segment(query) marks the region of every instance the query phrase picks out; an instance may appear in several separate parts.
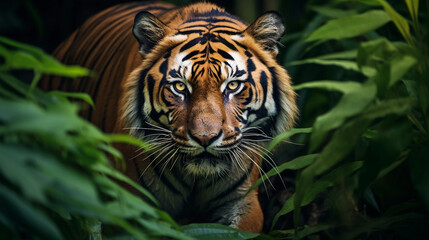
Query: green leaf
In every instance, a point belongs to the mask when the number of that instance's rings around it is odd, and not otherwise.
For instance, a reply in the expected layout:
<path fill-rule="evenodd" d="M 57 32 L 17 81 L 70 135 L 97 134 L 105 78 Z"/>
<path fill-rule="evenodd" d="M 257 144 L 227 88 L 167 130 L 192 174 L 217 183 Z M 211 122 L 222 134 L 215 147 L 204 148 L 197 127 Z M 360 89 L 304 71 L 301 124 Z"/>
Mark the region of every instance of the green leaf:
<path fill-rule="evenodd" d="M 4 68 L 9 69 L 25 69 L 37 71 L 44 73 L 52 74 L 69 77 L 74 77 L 89 76 L 93 74 L 90 71 L 84 68 L 77 66 L 66 66 L 57 61 L 56 59 L 49 55 L 48 55 L 38 48 L 25 44 L 16 42 L 10 39 L 0 36 L 0 43 L 10 46 L 18 50 L 9 50 L 3 47 L 1 50 L 2 55 L 5 57 L 5 64 Z"/>
<path fill-rule="evenodd" d="M 213 224 L 206 223 L 202 224 L 190 224 L 182 227 L 184 233 L 188 234 L 196 239 L 213 240 L 223 239 L 224 240 L 234 240 L 251 239 L 255 238 L 260 234 L 246 232 L 219 224 Z"/>
<path fill-rule="evenodd" d="M 340 18 L 328 21 L 326 24 L 319 28 L 310 35 L 305 41 L 310 41 L 330 39 L 340 39 L 354 37 L 361 35 L 376 29 L 382 26 L 391 20 L 389 17 L 384 11 L 377 10 L 373 10 L 361 14 L 350 16 Z"/>
<path fill-rule="evenodd" d="M 74 98 L 82 100 L 94 107 L 94 103 L 92 99 L 88 94 L 84 93 L 78 93 L 66 92 L 56 91 L 52 91 L 47 94 L 49 94 L 57 97 L 66 98 Z"/>
<path fill-rule="evenodd" d="M 297 65 L 308 64 L 313 63 L 311 64 L 327 65 L 331 65 L 340 67 L 346 70 L 350 70 L 354 71 L 359 72 L 369 77 L 375 75 L 376 72 L 374 68 L 366 66 L 359 68 L 359 67 L 355 61 L 343 60 L 319 59 L 321 58 L 311 58 L 313 59 L 308 59 L 297 61 L 292 62 L 291 65 Z"/>
<path fill-rule="evenodd" d="M 392 114 L 400 115 L 404 115 L 411 111 L 416 104 L 416 99 L 412 97 L 408 98 L 402 98 L 390 99 L 379 102 L 370 106 L 361 113 L 361 117 L 366 119 L 371 120 L 382 117 Z"/>
<path fill-rule="evenodd" d="M 405 55 L 399 55 L 392 59 L 390 63 L 390 74 L 389 87 L 393 86 L 396 82 L 402 78 L 405 74 L 409 72 L 411 68 L 417 64 L 417 59 L 411 56 Z"/>
<path fill-rule="evenodd" d="M 417 23 L 418 21 L 418 16 L 419 4 L 419 0 L 405 0 L 406 3 L 411 16 L 413 20 L 413 22 Z"/>
<path fill-rule="evenodd" d="M 356 62 L 357 61 L 359 67 L 362 67 L 368 64 L 374 60 L 382 60 L 386 62 L 390 60 L 394 54 L 398 53 L 398 50 L 395 45 L 385 38 L 378 38 L 371 41 L 361 43 L 358 49 Z"/>
<path fill-rule="evenodd" d="M 267 151 L 270 151 L 274 149 L 278 144 L 296 134 L 307 133 L 311 133 L 312 129 L 310 128 L 294 128 L 290 130 L 285 132 L 277 136 L 272 140 L 267 148 Z"/>
<path fill-rule="evenodd" d="M 357 57 L 358 51 L 357 49 L 352 49 L 354 50 L 351 50 L 340 52 L 329 54 L 318 56 L 317 59 L 354 59 Z"/>
<path fill-rule="evenodd" d="M 351 162 L 353 163 L 348 163 L 334 170 L 330 173 L 324 176 L 312 184 L 307 186 L 303 186 L 306 190 L 297 187 L 297 192 L 292 195 L 285 203 L 280 211 L 275 215 L 271 229 L 272 230 L 280 217 L 295 210 L 298 206 L 300 207 L 305 206 L 312 202 L 318 194 L 324 191 L 329 187 L 334 186 L 337 181 L 342 177 L 348 176 L 357 170 L 362 166 L 363 162 Z M 298 193 L 300 198 L 298 202 L 296 197 Z M 302 179 L 299 177 L 298 181 Z"/>
<path fill-rule="evenodd" d="M 13 192 L 2 185 L 0 185 L 0 203 L 1 215 L 5 216 L 11 225 L 15 226 L 17 231 L 21 228 L 27 229 L 31 235 L 36 235 L 41 237 L 44 239 L 63 239 L 62 235 L 56 225 L 44 214 L 28 203 L 24 201 L 17 195 Z"/>
<path fill-rule="evenodd" d="M 150 192 L 143 188 L 135 182 L 130 179 L 126 176 L 112 168 L 108 167 L 103 164 L 97 164 L 93 166 L 93 169 L 107 175 L 108 176 L 125 183 L 131 186 L 136 189 L 154 203 L 159 206 L 158 202 Z"/>
<path fill-rule="evenodd" d="M 319 154 L 308 154 L 310 155 L 306 155 L 299 157 L 298 157 L 288 162 L 284 163 L 277 167 L 272 169 L 263 175 L 256 182 L 248 192 L 249 193 L 255 189 L 257 187 L 263 183 L 263 181 L 264 181 L 270 177 L 277 175 L 286 170 L 297 170 L 305 167 L 309 165 L 315 160 L 318 155 Z"/>
<path fill-rule="evenodd" d="M 362 86 L 353 90 L 344 95 L 336 106 L 330 111 L 318 117 L 313 127 L 313 131 L 311 137 L 310 148 L 310 152 L 312 152 L 321 145 L 324 139 L 328 132 L 339 127 L 344 123 L 346 119 L 358 114 L 369 105 L 370 101 L 371 103 L 375 97 L 376 93 L 376 88 L 374 84 L 368 83 L 363 85 Z"/>
<path fill-rule="evenodd" d="M 393 9 L 390 5 L 389 3 L 384 0 L 378 0 L 378 1 L 383 7 L 385 11 L 393 21 L 396 26 L 406 41 L 411 45 L 412 43 L 412 38 L 410 33 L 410 29 L 407 20 Z"/>
<path fill-rule="evenodd" d="M 361 84 L 356 82 L 347 81 L 341 82 L 338 81 L 320 80 L 321 81 L 309 82 L 297 85 L 293 87 L 295 90 L 299 90 L 305 88 L 315 88 L 322 89 L 330 91 L 339 91 L 345 94 L 349 93 L 356 90 L 357 89 L 361 88 Z"/>
<path fill-rule="evenodd" d="M 362 196 L 370 185 L 396 167 L 405 160 L 400 158 L 405 149 L 410 143 L 412 139 L 412 128 L 410 122 L 405 119 L 407 118 L 401 118 L 398 120 L 394 119 L 387 119 L 380 123 L 377 129 L 377 135 L 375 138 L 368 140 L 368 148 L 366 152 L 364 165 L 360 172 L 358 184 L 359 186 L 357 195 Z M 394 105 L 386 106 L 391 109 L 397 107 Z"/>
<path fill-rule="evenodd" d="M 141 139 L 136 138 L 129 135 L 121 134 L 109 134 L 107 135 L 110 143 L 115 143 L 113 142 L 120 143 L 125 143 L 133 145 L 142 148 L 140 149 L 149 150 L 150 148 L 150 144 L 141 140 Z"/>
<path fill-rule="evenodd" d="M 174 239 L 187 240 L 194 240 L 196 239 L 184 233 L 172 228 L 172 226 L 163 222 L 153 221 L 151 220 L 141 219 L 136 220 L 143 226 L 151 233 L 155 236 L 163 236 L 170 237 Z"/>
<path fill-rule="evenodd" d="M 346 17 L 357 14 L 357 11 L 355 10 L 349 9 L 351 10 L 345 10 L 331 7 L 327 6 L 310 6 L 310 9 L 320 14 L 331 18 L 335 18 Z"/>

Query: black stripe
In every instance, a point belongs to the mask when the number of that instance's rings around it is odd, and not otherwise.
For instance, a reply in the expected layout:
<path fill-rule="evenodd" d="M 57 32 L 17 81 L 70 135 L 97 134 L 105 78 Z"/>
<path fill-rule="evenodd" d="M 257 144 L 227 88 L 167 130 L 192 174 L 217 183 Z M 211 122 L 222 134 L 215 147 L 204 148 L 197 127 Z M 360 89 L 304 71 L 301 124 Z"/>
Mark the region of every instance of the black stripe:
<path fill-rule="evenodd" d="M 262 105 L 263 108 L 265 108 L 265 104 L 267 96 L 267 89 L 268 87 L 267 76 L 265 72 L 266 71 L 262 71 L 260 77 L 260 83 L 263 89 L 264 96 L 262 97 L 264 97 Z"/>
<path fill-rule="evenodd" d="M 197 37 L 199 38 L 196 38 L 190 41 L 184 45 L 180 48 L 180 52 L 182 52 L 192 47 L 197 44 L 203 40 L 201 37 Z"/>
<path fill-rule="evenodd" d="M 226 40 L 220 36 L 218 36 L 219 41 L 225 45 L 229 48 L 235 51 L 238 51 L 238 49 L 231 43 Z"/>
<path fill-rule="evenodd" d="M 159 169 L 159 164 L 156 164 L 153 168 L 156 174 L 164 185 L 172 192 L 177 195 L 182 195 L 180 196 L 185 197 L 180 191 L 176 189 L 172 183 L 165 177 L 165 174 L 163 174 L 161 169 Z"/>
<path fill-rule="evenodd" d="M 198 54 L 199 52 L 200 51 L 196 50 L 191 52 L 182 59 L 182 62 L 187 60 Z"/>
<path fill-rule="evenodd" d="M 229 186 L 226 190 L 219 194 L 217 196 L 210 200 L 210 203 L 217 201 L 225 197 L 230 194 L 243 184 L 248 177 L 249 177 L 254 165 L 252 162 L 247 170 L 235 183 Z"/>
<path fill-rule="evenodd" d="M 205 30 L 186 30 L 188 31 L 179 30 L 178 33 L 183 34 L 187 34 L 198 33 L 202 33 L 207 31 Z"/>
<path fill-rule="evenodd" d="M 218 51 L 217 51 L 223 58 L 231 60 L 235 60 L 234 59 L 230 54 L 225 51 L 221 50 L 223 49 L 218 49 Z"/>

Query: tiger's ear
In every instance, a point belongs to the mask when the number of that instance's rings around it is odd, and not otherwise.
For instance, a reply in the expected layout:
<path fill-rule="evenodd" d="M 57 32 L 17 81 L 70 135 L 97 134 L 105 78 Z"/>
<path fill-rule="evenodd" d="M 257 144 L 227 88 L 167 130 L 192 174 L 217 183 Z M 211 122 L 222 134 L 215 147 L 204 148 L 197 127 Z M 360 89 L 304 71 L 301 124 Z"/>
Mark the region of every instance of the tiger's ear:
<path fill-rule="evenodd" d="M 157 17 L 150 13 L 146 11 L 142 11 L 137 14 L 135 18 L 132 32 L 134 36 L 140 44 L 140 49 L 138 50 L 142 53 L 148 53 L 159 41 L 165 37 L 169 27 L 162 22 Z"/>
<path fill-rule="evenodd" d="M 265 13 L 256 19 L 245 31 L 255 39 L 257 43 L 261 44 L 264 48 L 266 50 L 270 52 L 275 56 L 277 55 L 279 50 L 278 47 L 280 45 L 279 41 L 284 34 L 285 30 L 285 26 L 282 19 L 281 15 L 274 11 L 270 11 Z"/>

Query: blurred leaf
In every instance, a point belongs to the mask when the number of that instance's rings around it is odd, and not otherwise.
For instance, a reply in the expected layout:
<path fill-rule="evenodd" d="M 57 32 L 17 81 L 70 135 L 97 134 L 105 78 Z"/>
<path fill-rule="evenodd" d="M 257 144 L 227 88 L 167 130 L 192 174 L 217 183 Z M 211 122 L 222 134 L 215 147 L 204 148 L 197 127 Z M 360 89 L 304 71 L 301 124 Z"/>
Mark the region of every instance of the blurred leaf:
<path fill-rule="evenodd" d="M 317 59 L 354 59 L 357 57 L 358 51 L 357 49 L 352 49 L 354 50 L 351 50 L 340 52 L 323 55 L 317 57 Z"/>
<path fill-rule="evenodd" d="M 376 88 L 374 84 L 369 83 L 361 85 L 359 88 L 354 89 L 343 96 L 337 105 L 333 109 L 317 118 L 315 124 L 314 122 L 313 131 L 311 137 L 310 147 L 309 151 L 312 152 L 321 145 L 325 137 L 328 133 L 330 131 L 341 126 L 345 121 L 348 118 L 360 113 L 364 109 L 372 102 L 375 96 L 376 92 Z"/>
<path fill-rule="evenodd" d="M 64 92 L 56 91 L 52 91 L 48 94 L 58 97 L 67 98 L 74 98 L 82 100 L 89 104 L 93 107 L 94 107 L 94 103 L 91 97 L 86 93 L 80 93 Z"/>
<path fill-rule="evenodd" d="M 108 136 L 109 142 L 114 143 L 112 142 L 121 143 L 125 143 L 133 145 L 142 148 L 140 149 L 149 150 L 150 148 L 150 144 L 141 140 L 141 139 L 136 138 L 129 135 L 121 134 L 110 134 L 106 136 Z"/>
<path fill-rule="evenodd" d="M 295 90 L 299 90 L 305 88 L 315 88 L 322 89 L 330 91 L 339 91 L 345 94 L 349 93 L 356 90 L 357 89 L 361 88 L 361 84 L 357 82 L 346 81 L 342 82 L 337 81 L 321 80 L 320 81 L 310 82 L 305 83 L 297 85 L 293 87 Z"/>
<path fill-rule="evenodd" d="M 383 7 L 386 12 L 393 21 L 400 32 L 406 41 L 411 45 L 412 43 L 412 38 L 410 32 L 409 26 L 407 20 L 398 13 L 391 7 L 389 3 L 384 0 L 378 0 L 378 1 Z"/>
<path fill-rule="evenodd" d="M 286 162 L 277 167 L 272 169 L 266 173 L 261 176 L 252 187 L 248 192 L 249 193 L 253 191 L 254 189 L 260 185 L 270 177 L 277 175 L 286 170 L 297 170 L 305 167 L 312 163 L 316 158 L 319 154 L 308 154 L 310 155 L 306 155 L 298 157 L 288 162 Z"/>
<path fill-rule="evenodd" d="M 133 181 L 121 173 L 113 169 L 101 164 L 97 164 L 92 168 L 95 170 L 106 175 L 115 179 L 123 182 L 133 187 L 140 192 L 150 200 L 158 206 L 160 206 L 158 202 L 153 196 L 150 192 L 143 188 L 134 181 Z"/>
<path fill-rule="evenodd" d="M 150 220 L 142 219 L 143 218 L 139 219 L 138 218 L 138 222 L 147 229 L 151 232 L 154 233 L 154 236 L 158 236 L 163 237 L 161 236 L 171 237 L 175 239 L 186 240 L 192 240 L 196 239 L 177 230 L 171 228 L 171 225 L 167 224 L 163 222 L 159 222 Z"/>
<path fill-rule="evenodd" d="M 233 240 L 250 239 L 255 238 L 260 234 L 246 232 L 219 224 L 213 224 L 206 223 L 202 224 L 190 224 L 182 227 L 184 233 L 188 234 L 196 239 L 213 240 L 223 239 L 224 240 Z"/>
<path fill-rule="evenodd" d="M 369 145 L 365 159 L 364 165 L 359 174 L 359 183 L 358 196 L 362 196 L 369 186 L 378 179 L 386 174 L 395 168 L 392 167 L 400 165 L 396 162 L 402 163 L 403 159 L 400 159 L 400 155 L 412 140 L 412 128 L 409 122 L 402 119 L 398 120 L 392 119 L 384 120 L 377 129 L 377 136 L 369 141 Z M 391 109 L 397 107 L 393 104 L 387 107 Z M 413 105 L 408 105 L 409 107 Z"/>
<path fill-rule="evenodd" d="M 376 29 L 382 26 L 391 20 L 389 17 L 384 11 L 377 10 L 373 10 L 361 14 L 349 16 L 344 17 L 328 21 L 326 24 L 319 28 L 310 35 L 305 41 L 312 41 L 326 39 L 338 39 L 354 37 L 361 35 Z"/>
<path fill-rule="evenodd" d="M 416 103 L 416 100 L 412 97 L 408 98 L 402 98 L 390 99 L 379 102 L 370 106 L 364 111 L 362 111 L 362 117 L 371 120 L 389 115 L 389 114 L 404 115 L 409 112 Z"/>
<path fill-rule="evenodd" d="M 279 212 L 275 215 L 271 229 L 272 230 L 280 217 L 295 210 L 298 206 L 300 207 L 305 206 L 312 202 L 317 196 L 320 193 L 324 191 L 329 187 L 334 186 L 341 177 L 345 177 L 359 169 L 362 166 L 363 162 L 351 162 L 353 163 L 348 163 L 334 170 L 328 174 L 319 179 L 312 184 L 307 186 L 297 185 L 297 192 L 292 195 L 284 204 Z M 298 194 L 299 200 L 296 199 Z M 305 187 L 304 189 L 300 187 Z M 298 181 L 301 179 L 300 177 Z"/>
<path fill-rule="evenodd" d="M 356 62 L 347 60 L 336 60 L 326 59 L 314 58 L 312 59 L 308 59 L 297 61 L 292 62 L 291 65 L 293 66 L 295 65 L 310 64 L 310 63 L 322 65 L 330 65 L 337 66 L 343 68 L 347 70 L 351 70 L 353 71 L 360 72 L 366 76 L 372 76 L 377 72 L 371 67 L 365 66 L 361 68 L 360 69 Z"/>
<path fill-rule="evenodd" d="M 266 149 L 269 151 L 273 150 L 278 144 L 296 134 L 305 133 L 311 133 L 312 129 L 310 128 L 293 128 L 277 136 L 271 141 L 269 145 Z"/>
<path fill-rule="evenodd" d="M 4 44 L 11 47 L 17 48 L 19 50 L 10 50 L 3 47 L 0 49 L 0 53 L 5 57 L 5 62 L 3 68 L 12 70 L 15 69 L 26 69 L 30 70 L 39 71 L 43 73 L 54 74 L 60 75 L 68 77 L 75 77 L 88 76 L 92 74 L 89 70 L 78 66 L 66 66 L 57 61 L 56 59 L 49 55 L 48 55 L 38 48 L 28 45 L 21 43 L 16 42 L 10 39 L 0 36 L 0 44 Z"/>
<path fill-rule="evenodd" d="M 310 6 L 310 9 L 320 14 L 331 18 L 335 18 L 346 17 L 351 16 L 357 14 L 357 11 L 352 9 L 345 10 L 331 7 L 329 6 Z"/>
<path fill-rule="evenodd" d="M 412 67 L 416 65 L 417 61 L 417 59 L 411 56 L 405 55 L 399 55 L 392 59 L 390 63 L 391 67 L 390 68 L 390 79 L 388 87 L 389 86 L 390 87 L 403 77 L 405 74 L 409 72 Z"/>
<path fill-rule="evenodd" d="M 405 0 L 406 3 L 411 16 L 414 22 L 418 22 L 418 18 L 419 4 L 419 0 Z"/>
<path fill-rule="evenodd" d="M 62 235 L 55 224 L 44 214 L 30 205 L 24 201 L 17 195 L 2 185 L 0 185 L 0 207 L 1 211 L 0 215 L 6 216 L 3 219 L 8 221 L 10 226 L 14 226 L 18 231 L 20 227 L 26 229 L 31 233 L 39 236 L 45 239 L 63 239 Z"/>
<path fill-rule="evenodd" d="M 324 231 L 330 229 L 334 227 L 334 225 L 317 225 L 315 226 L 308 226 L 303 229 L 298 231 L 298 232 L 294 237 L 293 239 L 300 239 L 307 238 L 307 237 L 319 232 Z"/>
<path fill-rule="evenodd" d="M 392 58 L 394 54 L 398 53 L 398 49 L 388 40 L 384 38 L 378 38 L 371 41 L 361 43 L 358 49 L 357 58 L 357 62 L 360 67 L 367 65 L 370 61 L 374 60 L 382 60 L 387 61 Z"/>

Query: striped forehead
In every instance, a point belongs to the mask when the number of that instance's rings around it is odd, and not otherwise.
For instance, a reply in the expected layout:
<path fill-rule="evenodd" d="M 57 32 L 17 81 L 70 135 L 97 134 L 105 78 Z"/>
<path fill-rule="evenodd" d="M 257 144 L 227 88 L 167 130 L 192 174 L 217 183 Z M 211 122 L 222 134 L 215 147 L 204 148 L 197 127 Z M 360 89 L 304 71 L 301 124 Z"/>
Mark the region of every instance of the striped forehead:
<path fill-rule="evenodd" d="M 213 32 L 236 33 L 240 32 L 244 29 L 246 25 L 239 19 L 234 16 L 227 13 L 223 11 L 218 11 L 217 9 L 213 9 L 207 12 L 195 13 L 194 17 L 186 21 L 178 28 L 180 33 L 187 34 L 191 33 L 208 31 Z"/>
<path fill-rule="evenodd" d="M 185 49 L 181 46 L 179 53 L 171 60 L 173 61 L 169 72 L 169 78 L 180 79 L 185 79 L 190 82 L 196 82 L 202 78 L 207 77 L 220 83 L 228 79 L 242 80 L 246 78 L 245 63 L 245 57 L 239 52 L 237 48 L 232 49 L 220 42 L 210 42 L 201 39 L 200 34 L 182 46 L 186 46 L 189 42 L 192 42 L 196 39 L 200 39 Z"/>

